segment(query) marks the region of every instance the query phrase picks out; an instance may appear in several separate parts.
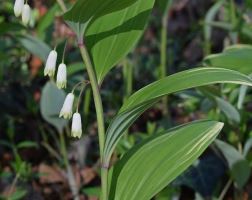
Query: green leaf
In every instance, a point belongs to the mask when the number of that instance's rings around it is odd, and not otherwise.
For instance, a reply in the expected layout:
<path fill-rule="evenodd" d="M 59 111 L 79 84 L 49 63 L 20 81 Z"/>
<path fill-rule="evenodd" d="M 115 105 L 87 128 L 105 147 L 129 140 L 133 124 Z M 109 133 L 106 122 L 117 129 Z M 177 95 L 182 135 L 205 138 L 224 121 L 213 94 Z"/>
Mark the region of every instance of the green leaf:
<path fill-rule="evenodd" d="M 236 45 L 226 49 L 223 53 L 210 55 L 211 56 L 206 57 L 204 61 L 205 65 L 215 67 L 221 67 L 239 71 L 246 74 L 251 74 L 252 70 L 252 56 L 251 58 L 252 52 L 252 46 L 248 45 Z"/>
<path fill-rule="evenodd" d="M 85 65 L 81 62 L 77 62 L 79 63 L 74 63 L 69 65 L 68 68 L 68 76 L 71 76 L 79 72 L 84 71 L 85 67 Z"/>
<path fill-rule="evenodd" d="M 251 138 L 247 140 L 244 146 L 243 154 L 245 158 L 247 156 L 252 147 L 252 138 Z"/>
<path fill-rule="evenodd" d="M 21 44 L 27 50 L 32 54 L 38 56 L 41 60 L 45 62 L 49 53 L 51 50 L 51 48 L 46 44 L 42 41 L 37 38 L 30 35 L 21 35 L 17 36 L 17 39 Z"/>
<path fill-rule="evenodd" d="M 16 191 L 12 194 L 11 195 L 8 199 L 11 200 L 20 200 L 24 198 L 27 194 L 27 191 L 26 191 L 22 189 L 18 189 L 20 188 L 16 189 Z"/>
<path fill-rule="evenodd" d="M 229 168 L 230 168 L 232 177 L 237 184 L 238 187 L 241 188 L 245 185 L 248 180 L 250 176 L 250 167 L 248 162 L 241 153 L 237 151 L 234 147 L 222 141 L 218 140 L 215 141 L 215 142 L 217 146 L 221 151 L 223 155 L 227 161 Z"/>
<path fill-rule="evenodd" d="M 107 73 L 124 57 L 129 53 L 136 44 L 142 34 L 145 27 L 150 13 L 154 4 L 154 0 L 137 0 L 137 2 L 128 7 L 124 9 L 98 18 L 92 21 L 88 27 L 85 34 L 86 42 L 88 49 L 93 61 L 95 68 L 97 76 L 99 82 L 101 82 Z"/>
<path fill-rule="evenodd" d="M 209 22 L 208 24 L 214 27 L 226 30 L 227 31 L 231 31 L 229 32 L 235 31 L 233 30 L 238 28 L 236 27 L 234 27 L 230 22 L 216 21 L 211 21 L 213 22 Z M 252 27 L 251 27 L 246 24 L 244 24 L 239 31 L 242 32 L 240 33 L 246 37 L 251 38 L 252 38 Z"/>
<path fill-rule="evenodd" d="M 132 95 L 124 104 L 118 114 L 111 123 L 107 131 L 103 159 L 108 164 L 111 156 L 115 147 L 120 139 L 124 133 L 142 113 L 152 106 L 155 103 L 161 99 L 164 95 L 168 95 L 176 92 L 188 89 L 212 84 L 221 83 L 230 83 L 247 85 L 252 86 L 252 79 L 238 72 L 227 69 L 221 68 L 196 68 L 196 69 L 184 71 L 167 77 L 157 81 L 143 88 Z"/>
<path fill-rule="evenodd" d="M 83 193 L 90 197 L 90 196 L 95 197 L 99 197 L 101 192 L 101 188 L 99 187 L 90 187 L 88 188 L 84 188 L 82 191 Z"/>
<path fill-rule="evenodd" d="M 89 21 L 98 17 L 101 16 L 120 10 L 130 5 L 136 1 L 138 0 L 122 0 L 118 1 L 110 0 L 78 0 L 70 10 L 64 14 L 64 18 L 77 34 L 80 37 L 82 37 L 86 26 Z"/>
<path fill-rule="evenodd" d="M 46 34 L 46 29 L 51 25 L 52 25 L 55 18 L 55 15 L 57 11 L 59 8 L 58 4 L 57 3 L 53 5 L 41 19 L 38 24 L 37 27 L 37 31 L 40 38 L 45 38 Z"/>
<path fill-rule="evenodd" d="M 205 39 L 209 42 L 211 41 L 212 29 L 212 25 L 211 27 L 210 22 L 214 21 L 215 18 L 219 10 L 224 3 L 224 0 L 219 0 L 221 1 L 216 1 L 216 3 L 211 7 L 207 13 L 205 18 L 204 31 Z"/>
<path fill-rule="evenodd" d="M 248 89 L 248 86 L 241 86 L 239 91 L 239 95 L 238 99 L 237 106 L 238 109 L 242 109 L 243 107 L 243 102 L 244 104 L 246 94 Z"/>
<path fill-rule="evenodd" d="M 215 97 L 215 102 L 216 100 L 217 105 L 219 108 L 226 116 L 230 121 L 232 123 L 234 123 L 239 124 L 241 119 L 240 116 L 239 112 L 237 110 L 233 105 L 221 98 L 217 97 Z"/>
<path fill-rule="evenodd" d="M 42 93 L 42 95 L 40 103 L 40 108 L 42 116 L 45 120 L 56 128 L 60 133 L 64 130 L 63 129 L 67 124 L 67 120 L 66 120 L 59 118 L 59 114 L 65 99 L 66 94 L 65 93 L 64 91 L 58 89 L 54 83 L 52 82 L 48 82 L 44 87 Z"/>
<path fill-rule="evenodd" d="M 5 22 L 1 22 L 0 25 L 1 29 L 0 30 L 0 35 L 2 35 L 8 33 L 14 32 L 18 32 L 24 29 L 24 26 L 23 26 L 18 23 Z"/>
<path fill-rule="evenodd" d="M 38 148 L 38 144 L 32 141 L 24 141 L 19 143 L 18 142 L 17 148 L 20 148 L 18 149 L 23 148 Z"/>
<path fill-rule="evenodd" d="M 91 19 L 99 16 L 111 13 L 124 8 L 137 1 L 138 0 L 122 0 L 118 1 L 110 0 L 78 0 L 70 10 L 64 14 L 64 18 L 65 20 L 77 23 L 81 23 L 83 24 L 87 22 Z"/>
<path fill-rule="evenodd" d="M 247 8 L 252 9 L 252 2 L 249 0 L 245 0 L 245 8 Z"/>
<path fill-rule="evenodd" d="M 142 142 L 130 150 L 114 167 L 110 194 L 110 199 L 119 200 L 149 200 L 172 181 L 192 164 L 215 139 L 223 126 L 223 123 L 211 121 L 201 121 L 192 123 L 172 129 L 156 135 Z"/>

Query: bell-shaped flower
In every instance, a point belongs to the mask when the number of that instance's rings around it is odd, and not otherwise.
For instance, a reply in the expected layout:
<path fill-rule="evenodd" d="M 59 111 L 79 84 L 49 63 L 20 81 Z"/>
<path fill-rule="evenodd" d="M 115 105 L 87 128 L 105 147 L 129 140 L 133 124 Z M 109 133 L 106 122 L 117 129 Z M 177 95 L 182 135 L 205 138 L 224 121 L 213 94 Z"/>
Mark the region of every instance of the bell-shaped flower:
<path fill-rule="evenodd" d="M 72 116 L 72 112 L 74 100 L 74 95 L 73 93 L 69 93 L 66 97 L 66 98 L 63 105 L 62 109 L 61 109 L 59 117 L 63 117 L 65 119 L 70 119 Z"/>
<path fill-rule="evenodd" d="M 46 64 L 44 71 L 44 75 L 46 76 L 48 75 L 49 77 L 53 77 L 55 73 L 56 68 L 57 56 L 57 52 L 54 50 L 52 50 L 49 55 L 47 59 Z"/>
<path fill-rule="evenodd" d="M 27 4 L 25 4 L 22 9 L 22 21 L 25 26 L 27 26 L 30 20 L 31 14 L 31 9 L 29 5 Z"/>
<path fill-rule="evenodd" d="M 74 113 L 72 122 L 72 126 L 71 133 L 72 137 L 76 137 L 81 138 L 82 132 L 82 124 L 81 117 L 79 113 Z"/>
<path fill-rule="evenodd" d="M 16 17 L 19 17 L 22 13 L 22 12 L 24 5 L 24 0 L 16 0 L 14 6 L 14 13 Z"/>
<path fill-rule="evenodd" d="M 62 62 L 59 66 L 57 74 L 57 79 L 56 84 L 59 89 L 66 88 L 67 82 L 67 68 L 65 64 L 63 63 Z"/>

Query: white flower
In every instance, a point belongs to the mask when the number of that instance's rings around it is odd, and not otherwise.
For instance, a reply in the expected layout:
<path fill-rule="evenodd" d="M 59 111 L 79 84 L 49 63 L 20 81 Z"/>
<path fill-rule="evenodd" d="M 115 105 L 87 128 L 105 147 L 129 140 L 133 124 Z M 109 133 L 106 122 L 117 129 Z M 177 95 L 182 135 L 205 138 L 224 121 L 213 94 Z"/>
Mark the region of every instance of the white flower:
<path fill-rule="evenodd" d="M 31 14 L 31 10 L 29 5 L 27 4 L 26 3 L 23 7 L 22 12 L 22 21 L 24 25 L 28 25 L 28 24 L 30 20 Z"/>
<path fill-rule="evenodd" d="M 62 62 L 59 66 L 57 74 L 57 83 L 56 81 L 57 86 L 59 89 L 66 88 L 67 80 L 67 69 L 65 64 L 63 63 Z"/>
<path fill-rule="evenodd" d="M 57 56 L 57 52 L 54 50 L 52 50 L 49 55 L 47 59 L 46 64 L 44 71 L 44 75 L 46 76 L 48 75 L 49 77 L 53 77 L 55 73 L 56 68 Z"/>
<path fill-rule="evenodd" d="M 24 0 L 16 0 L 14 6 L 14 13 L 16 17 L 19 17 L 22 13 L 23 8 L 24 4 Z"/>
<path fill-rule="evenodd" d="M 66 97 L 66 98 L 63 105 L 62 109 L 61 109 L 59 117 L 63 117 L 65 119 L 70 119 L 72 116 L 72 111 L 74 100 L 74 95 L 73 93 L 69 93 Z"/>
<path fill-rule="evenodd" d="M 72 137 L 76 137 L 81 138 L 82 132 L 82 124 L 81 117 L 79 113 L 74 113 L 72 122 L 72 126 L 71 133 Z"/>

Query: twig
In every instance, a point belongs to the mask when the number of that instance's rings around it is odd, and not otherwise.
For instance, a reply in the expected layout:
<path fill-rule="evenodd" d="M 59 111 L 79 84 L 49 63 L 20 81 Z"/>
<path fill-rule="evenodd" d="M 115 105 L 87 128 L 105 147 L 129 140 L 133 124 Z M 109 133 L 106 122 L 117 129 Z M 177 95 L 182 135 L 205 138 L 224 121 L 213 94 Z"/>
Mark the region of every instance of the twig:
<path fill-rule="evenodd" d="M 61 157 L 50 145 L 45 142 L 40 143 L 43 145 L 41 146 L 44 146 L 47 150 L 49 152 L 60 162 L 62 161 Z"/>
<path fill-rule="evenodd" d="M 228 190 L 232 183 L 232 179 L 230 178 L 229 180 L 222 191 L 218 199 L 219 200 L 223 200 L 223 199 L 225 196 Z"/>
<path fill-rule="evenodd" d="M 11 198 L 10 197 L 13 192 L 18 180 L 20 176 L 20 175 L 21 174 L 17 173 L 14 179 L 8 192 L 8 198 L 6 199 L 10 200 Z"/>

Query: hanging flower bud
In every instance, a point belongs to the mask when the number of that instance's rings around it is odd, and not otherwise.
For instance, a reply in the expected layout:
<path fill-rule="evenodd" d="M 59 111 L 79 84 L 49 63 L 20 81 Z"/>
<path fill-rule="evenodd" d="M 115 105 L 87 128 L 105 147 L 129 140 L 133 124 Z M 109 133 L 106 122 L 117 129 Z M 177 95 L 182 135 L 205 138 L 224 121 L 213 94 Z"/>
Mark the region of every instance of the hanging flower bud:
<path fill-rule="evenodd" d="M 76 137 L 81 138 L 82 132 L 82 126 L 81 117 L 79 113 L 74 113 L 72 123 L 72 128 L 71 133 L 72 137 Z"/>
<path fill-rule="evenodd" d="M 29 5 L 27 4 L 26 3 L 23 7 L 22 12 L 22 21 L 25 26 L 27 26 L 30 20 L 31 14 L 31 10 Z"/>
<path fill-rule="evenodd" d="M 73 93 L 69 93 L 66 97 L 66 98 L 63 105 L 62 109 L 61 109 L 59 117 L 63 117 L 65 119 L 70 119 L 72 116 L 72 111 L 74 100 L 74 95 Z"/>
<path fill-rule="evenodd" d="M 57 86 L 59 89 L 66 88 L 67 80 L 67 69 L 65 64 L 63 63 L 62 62 L 59 66 L 57 76 L 57 83 L 56 81 Z"/>
<path fill-rule="evenodd" d="M 24 4 L 24 0 L 16 0 L 14 6 L 14 13 L 16 17 L 19 17 L 22 13 L 23 8 Z"/>
<path fill-rule="evenodd" d="M 54 50 L 52 50 L 49 55 L 47 59 L 46 64 L 44 71 L 44 75 L 46 76 L 48 75 L 49 77 L 53 77 L 55 73 L 56 68 L 57 56 L 57 52 Z"/>

